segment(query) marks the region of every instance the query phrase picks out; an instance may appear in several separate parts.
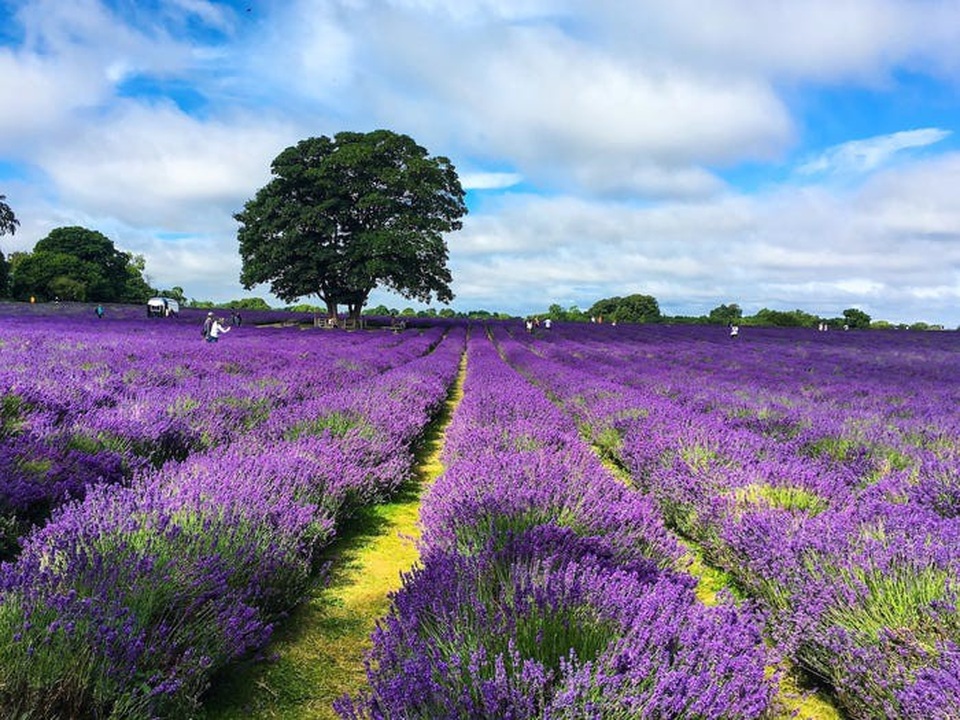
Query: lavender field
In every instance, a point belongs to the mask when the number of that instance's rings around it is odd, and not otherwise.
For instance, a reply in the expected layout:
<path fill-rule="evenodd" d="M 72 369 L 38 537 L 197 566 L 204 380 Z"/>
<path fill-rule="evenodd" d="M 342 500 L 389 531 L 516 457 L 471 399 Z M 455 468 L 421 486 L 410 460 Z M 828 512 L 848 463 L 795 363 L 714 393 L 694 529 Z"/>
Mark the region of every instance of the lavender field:
<path fill-rule="evenodd" d="M 361 507 L 386 500 L 409 479 L 423 433 L 445 402 L 466 357 L 463 394 L 444 438 L 444 472 L 422 496 L 420 562 L 407 576 L 373 637 L 367 684 L 335 705 L 342 718 L 788 718 L 781 678 L 795 672 L 826 687 L 841 715 L 852 718 L 960 718 L 958 575 L 960 340 L 956 333 L 794 331 L 750 328 L 734 341 L 719 327 L 561 325 L 529 335 L 520 323 L 445 323 L 393 332 L 302 329 L 288 313 L 250 313 L 215 345 L 201 340 L 201 311 L 150 321 L 132 308 L 111 307 L 100 321 L 87 306 L 0 305 L 0 713 L 3 717 L 180 718 L 199 714 L 208 685 L 238 661 L 265 653 L 273 630 L 322 572 L 316 558 Z M 691 549 L 729 580 L 725 589 L 705 602 L 691 563 Z"/>

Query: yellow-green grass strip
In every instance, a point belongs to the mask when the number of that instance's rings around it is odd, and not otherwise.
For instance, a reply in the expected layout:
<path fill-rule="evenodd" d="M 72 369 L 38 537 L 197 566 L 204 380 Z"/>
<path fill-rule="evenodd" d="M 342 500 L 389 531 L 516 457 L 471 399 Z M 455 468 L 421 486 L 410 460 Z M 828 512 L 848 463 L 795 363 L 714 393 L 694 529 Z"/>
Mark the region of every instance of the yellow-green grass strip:
<path fill-rule="evenodd" d="M 440 458 L 446 427 L 463 394 L 464 358 L 455 384 L 440 415 L 429 428 L 419 449 L 414 479 L 390 502 L 363 509 L 330 547 L 324 559 L 331 563 L 327 581 L 314 589 L 306 602 L 300 604 L 279 628 L 266 652 L 271 660 L 231 669 L 215 682 L 204 706 L 206 720 L 336 720 L 332 702 L 344 695 L 355 694 L 367 685 L 363 658 L 371 646 L 370 637 L 376 623 L 389 610 L 389 594 L 401 586 L 401 573 L 410 570 L 418 560 L 416 544 L 421 493 L 443 470 Z"/>
<path fill-rule="evenodd" d="M 840 720 L 844 717 L 830 700 L 828 692 L 809 683 L 803 675 L 787 663 L 782 670 L 774 713 L 772 720 Z M 714 606 L 719 602 L 718 594 L 725 590 L 738 597 L 737 590 L 728 573 L 709 563 L 696 543 L 687 538 L 674 535 L 686 551 L 681 560 L 682 569 L 698 580 L 695 592 L 697 598 L 704 606 Z M 606 469 L 626 485 L 633 487 L 635 483 L 627 469 L 604 448 L 595 443 L 590 443 Z M 589 443 L 590 437 L 585 433 L 584 437 Z"/>

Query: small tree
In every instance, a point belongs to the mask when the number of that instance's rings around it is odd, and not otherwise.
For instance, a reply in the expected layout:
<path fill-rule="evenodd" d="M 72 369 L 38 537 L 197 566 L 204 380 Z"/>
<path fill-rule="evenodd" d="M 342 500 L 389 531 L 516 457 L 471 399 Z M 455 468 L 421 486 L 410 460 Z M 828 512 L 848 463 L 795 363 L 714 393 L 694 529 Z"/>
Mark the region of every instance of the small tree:
<path fill-rule="evenodd" d="M 612 318 L 614 315 L 622 299 L 619 295 L 614 297 L 602 299 L 595 302 L 591 307 L 588 312 L 591 317 L 601 317 Z"/>
<path fill-rule="evenodd" d="M 347 304 L 351 318 L 357 319 L 372 290 L 381 284 L 408 298 L 429 303 L 434 295 L 442 302 L 453 300 L 445 234 L 459 229 L 466 210 L 463 191 L 453 165 L 444 157 L 432 157 L 409 137 L 382 129 L 369 133 L 340 132 L 332 139 L 326 136 L 310 138 L 284 150 L 271 164 L 273 179 L 234 217 L 240 224 L 238 235 L 242 263 L 241 282 L 247 290 L 260 283 L 270 283 L 271 292 L 287 302 L 315 293 L 325 303 L 329 317 L 336 317 L 338 304 Z"/>
<path fill-rule="evenodd" d="M 629 323 L 640 323 L 659 322 L 662 316 L 657 300 L 652 296 L 640 294 L 632 294 L 625 297 L 616 296 L 596 301 L 589 311 L 589 316 Z"/>
<path fill-rule="evenodd" d="M 32 253 L 24 253 L 11 262 L 12 287 L 14 298 L 23 299 L 33 296 L 43 299 L 58 297 L 65 299 L 81 299 L 94 302 L 139 302 L 145 300 L 152 292 L 142 276 L 144 257 L 118 250 L 110 239 L 99 232 L 76 226 L 55 228 L 49 235 L 37 242 Z"/>
<path fill-rule="evenodd" d="M 743 314 L 741 307 L 734 302 L 729 305 L 723 304 L 711 310 L 708 317 L 710 323 L 726 324 L 742 320 Z"/>
<path fill-rule="evenodd" d="M 848 308 L 843 311 L 844 322 L 849 328 L 856 329 L 866 329 L 870 327 L 871 321 L 871 316 L 861 310 L 854 308 Z"/>
<path fill-rule="evenodd" d="M 622 299 L 614 311 L 614 319 L 619 322 L 636 323 L 646 323 L 659 322 L 661 318 L 661 312 L 657 301 L 653 296 L 638 294 L 632 294 Z"/>

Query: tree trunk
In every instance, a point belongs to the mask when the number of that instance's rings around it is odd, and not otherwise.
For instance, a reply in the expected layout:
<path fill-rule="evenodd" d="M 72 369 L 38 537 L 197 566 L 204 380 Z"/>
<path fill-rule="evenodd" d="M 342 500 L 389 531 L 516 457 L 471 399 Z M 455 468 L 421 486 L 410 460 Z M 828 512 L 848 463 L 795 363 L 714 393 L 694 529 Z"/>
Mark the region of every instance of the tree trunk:
<path fill-rule="evenodd" d="M 360 326 L 363 304 L 364 303 L 348 303 L 349 319 L 354 325 L 356 327 Z"/>
<path fill-rule="evenodd" d="M 349 323 L 355 328 L 360 328 L 362 320 L 362 310 L 367 301 L 370 290 L 365 292 L 359 291 L 350 294 L 350 297 L 344 299 L 348 308 L 349 318 Z"/>

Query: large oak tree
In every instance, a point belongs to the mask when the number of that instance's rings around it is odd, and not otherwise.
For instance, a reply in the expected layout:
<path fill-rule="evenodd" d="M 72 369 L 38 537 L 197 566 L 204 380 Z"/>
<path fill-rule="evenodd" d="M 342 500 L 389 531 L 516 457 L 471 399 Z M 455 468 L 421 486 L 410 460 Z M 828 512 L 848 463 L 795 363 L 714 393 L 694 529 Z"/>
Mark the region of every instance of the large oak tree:
<path fill-rule="evenodd" d="M 443 303 L 453 299 L 445 233 L 460 229 L 466 210 L 463 191 L 453 164 L 445 156 L 432 157 L 410 137 L 383 129 L 367 133 L 347 132 L 306 139 L 280 153 L 271 165 L 273 178 L 236 215 L 242 267 L 240 279 L 246 289 L 268 282 L 272 293 L 288 303 L 315 293 L 325 304 L 331 318 L 336 315 L 338 305 L 347 305 L 351 317 L 357 319 L 371 291 L 382 284 L 407 298 L 430 302 L 434 296 Z"/>

